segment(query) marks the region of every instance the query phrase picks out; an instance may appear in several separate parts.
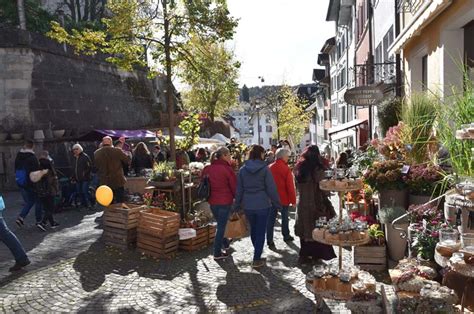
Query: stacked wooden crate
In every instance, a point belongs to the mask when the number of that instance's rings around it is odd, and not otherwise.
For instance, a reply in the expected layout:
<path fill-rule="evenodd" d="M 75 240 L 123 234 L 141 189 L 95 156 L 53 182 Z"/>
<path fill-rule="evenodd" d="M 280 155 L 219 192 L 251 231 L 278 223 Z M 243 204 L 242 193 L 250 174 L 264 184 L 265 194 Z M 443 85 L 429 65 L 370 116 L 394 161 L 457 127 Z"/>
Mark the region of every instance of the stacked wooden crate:
<path fill-rule="evenodd" d="M 135 247 L 136 243 L 138 219 L 140 210 L 144 209 L 144 206 L 120 203 L 121 204 L 113 204 L 105 209 L 103 218 L 104 226 L 104 231 L 103 236 L 105 244 L 123 249 L 129 249 Z"/>
<path fill-rule="evenodd" d="M 193 251 L 201 249 L 209 245 L 209 229 L 207 225 L 202 227 L 194 228 L 196 231 L 196 236 L 190 239 L 182 240 L 179 241 L 179 245 L 180 249 L 187 251 Z"/>
<path fill-rule="evenodd" d="M 173 258 L 178 248 L 179 242 L 179 238 L 178 234 L 180 221 L 180 215 L 177 213 L 166 211 L 159 209 L 148 209 L 140 211 L 138 224 L 137 243 L 137 247 L 138 251 L 150 256 L 158 258 Z"/>

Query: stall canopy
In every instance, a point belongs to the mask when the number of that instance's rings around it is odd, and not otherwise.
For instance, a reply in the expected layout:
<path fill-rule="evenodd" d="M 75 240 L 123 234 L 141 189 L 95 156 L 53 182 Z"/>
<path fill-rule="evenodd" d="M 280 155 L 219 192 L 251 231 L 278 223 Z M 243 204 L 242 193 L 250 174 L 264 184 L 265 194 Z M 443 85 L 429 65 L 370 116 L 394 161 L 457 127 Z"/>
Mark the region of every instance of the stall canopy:
<path fill-rule="evenodd" d="M 79 136 L 78 140 L 85 141 L 99 141 L 105 136 L 110 136 L 115 140 L 123 136 L 128 139 L 134 139 L 155 138 L 155 133 L 151 131 L 147 130 L 121 130 L 99 129 L 95 129 L 81 136 Z"/>
<path fill-rule="evenodd" d="M 226 143 L 230 143 L 230 139 L 225 136 L 224 135 L 220 133 L 217 133 L 215 134 L 210 138 L 213 139 Z"/>
<path fill-rule="evenodd" d="M 367 123 L 367 119 L 362 120 L 360 119 L 356 119 L 351 121 L 335 127 L 331 128 L 328 130 L 328 134 L 331 136 L 332 134 L 347 130 L 348 129 L 355 127 L 356 127 L 362 124 Z"/>

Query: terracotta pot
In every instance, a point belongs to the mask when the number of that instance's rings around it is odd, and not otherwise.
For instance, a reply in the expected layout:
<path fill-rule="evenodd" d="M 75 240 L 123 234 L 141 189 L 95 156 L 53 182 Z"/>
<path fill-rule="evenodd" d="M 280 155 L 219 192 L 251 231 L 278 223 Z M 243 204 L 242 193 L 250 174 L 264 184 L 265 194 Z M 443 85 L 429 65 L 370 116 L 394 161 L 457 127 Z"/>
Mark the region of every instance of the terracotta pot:
<path fill-rule="evenodd" d="M 408 207 L 408 193 L 407 189 L 398 190 L 394 189 L 386 189 L 388 190 L 383 190 L 379 191 L 379 208 L 386 207 L 390 207 L 397 206 L 402 207 L 405 209 L 409 208 Z"/>
<path fill-rule="evenodd" d="M 407 246 L 407 239 L 401 238 L 400 233 L 401 231 L 394 229 L 391 223 L 389 224 L 385 224 L 385 229 L 386 243 L 388 250 L 389 255 L 392 260 L 397 261 L 404 259 Z M 408 224 L 397 224 L 396 227 L 404 230 L 408 233 Z"/>
<path fill-rule="evenodd" d="M 431 196 L 417 195 L 411 194 L 411 192 L 408 196 L 408 204 L 411 205 L 419 205 L 427 203 L 431 198 Z"/>
<path fill-rule="evenodd" d="M 61 130 L 53 130 L 53 134 L 54 138 L 60 138 L 64 136 L 65 132 L 65 130 L 63 129 Z"/>

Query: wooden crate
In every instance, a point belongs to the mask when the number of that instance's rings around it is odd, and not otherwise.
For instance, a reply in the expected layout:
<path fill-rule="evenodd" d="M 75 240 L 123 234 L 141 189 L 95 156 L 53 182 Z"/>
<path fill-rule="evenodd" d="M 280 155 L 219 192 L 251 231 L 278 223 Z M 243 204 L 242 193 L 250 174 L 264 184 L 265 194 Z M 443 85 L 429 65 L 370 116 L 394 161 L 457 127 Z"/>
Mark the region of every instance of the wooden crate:
<path fill-rule="evenodd" d="M 159 238 L 149 234 L 143 233 L 139 231 L 137 235 L 137 251 L 149 256 L 157 258 L 170 258 L 174 257 L 178 249 L 179 243 L 179 237 L 177 234 L 173 236 L 166 238 Z"/>
<path fill-rule="evenodd" d="M 208 243 L 211 244 L 214 242 L 216 233 L 217 225 L 218 224 L 210 224 L 208 225 L 209 229 L 209 232 Z"/>
<path fill-rule="evenodd" d="M 131 249 L 136 246 L 137 232 L 137 228 L 128 229 L 112 228 L 114 227 L 104 226 L 104 230 L 103 237 L 105 244 L 108 245 L 123 249 Z"/>
<path fill-rule="evenodd" d="M 352 255 L 354 264 L 360 266 L 361 269 L 367 270 L 382 271 L 387 268 L 387 263 L 386 246 L 355 246 Z"/>
<path fill-rule="evenodd" d="M 122 229 L 129 229 L 136 228 L 138 224 L 139 212 L 146 207 L 143 205 L 138 205 L 121 203 L 119 204 L 114 204 L 108 207 L 104 210 L 104 214 L 103 221 L 105 226 Z"/>
<path fill-rule="evenodd" d="M 184 240 L 180 240 L 179 242 L 179 248 L 188 251 L 193 251 L 201 249 L 209 245 L 209 228 L 206 224 L 206 226 L 195 228 L 196 232 L 196 237 L 190 239 Z"/>
<path fill-rule="evenodd" d="M 154 236 L 160 238 L 168 238 L 177 235 L 179 230 L 180 222 L 180 217 L 179 213 L 171 212 L 163 210 L 157 209 L 147 209 L 140 211 L 140 214 L 138 224 L 138 232 Z"/>

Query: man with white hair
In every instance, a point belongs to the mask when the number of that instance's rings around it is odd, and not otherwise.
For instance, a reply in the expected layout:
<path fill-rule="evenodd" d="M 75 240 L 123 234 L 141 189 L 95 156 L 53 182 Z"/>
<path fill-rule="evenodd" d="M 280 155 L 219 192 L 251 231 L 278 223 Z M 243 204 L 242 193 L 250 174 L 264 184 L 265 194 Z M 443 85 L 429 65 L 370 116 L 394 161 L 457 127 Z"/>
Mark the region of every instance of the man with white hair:
<path fill-rule="evenodd" d="M 83 147 L 78 143 L 73 145 L 72 150 L 73 154 L 72 171 L 72 179 L 75 184 L 77 196 L 78 194 L 81 198 L 82 206 L 91 209 L 91 199 L 89 191 L 90 182 L 91 180 L 92 162 L 89 156 L 83 151 Z"/>
<path fill-rule="evenodd" d="M 121 203 L 124 201 L 124 188 L 126 180 L 123 169 L 123 164 L 129 164 L 130 158 L 119 148 L 112 147 L 112 137 L 107 136 L 102 139 L 102 147 L 95 151 L 94 156 L 94 160 L 98 173 L 100 185 L 107 185 L 113 190 L 114 196 L 114 202 Z"/>
<path fill-rule="evenodd" d="M 293 175 L 288 165 L 288 161 L 291 154 L 290 150 L 286 148 L 279 148 L 276 152 L 276 161 L 269 166 L 276 184 L 282 207 L 281 211 L 282 227 L 282 234 L 285 242 L 293 241 L 295 239 L 290 235 L 289 226 L 289 219 L 288 215 L 289 207 L 296 204 L 296 193 Z M 273 209 L 270 214 L 267 226 L 267 243 L 270 249 L 276 249 L 273 239 L 274 227 L 277 215 L 277 210 Z"/>

